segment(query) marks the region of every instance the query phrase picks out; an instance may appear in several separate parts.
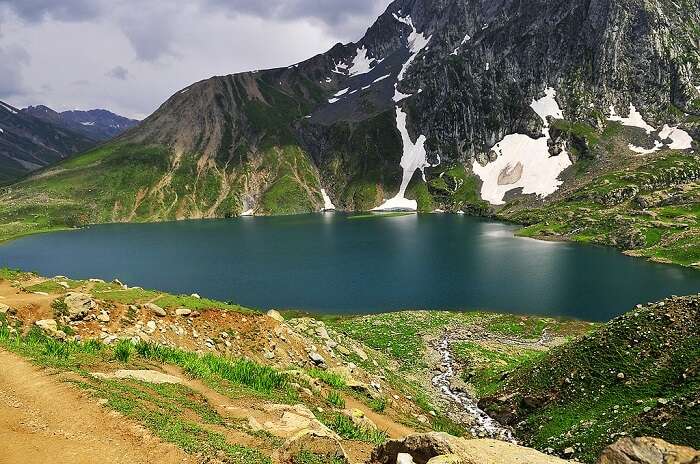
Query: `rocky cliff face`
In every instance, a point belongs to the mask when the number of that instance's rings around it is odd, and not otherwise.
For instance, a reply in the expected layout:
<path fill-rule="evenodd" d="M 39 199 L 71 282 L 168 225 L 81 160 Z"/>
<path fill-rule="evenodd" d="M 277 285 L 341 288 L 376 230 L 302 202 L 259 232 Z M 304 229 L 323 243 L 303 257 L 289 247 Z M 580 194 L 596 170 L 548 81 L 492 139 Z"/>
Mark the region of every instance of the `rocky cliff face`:
<path fill-rule="evenodd" d="M 327 52 L 290 67 L 216 77 L 193 84 L 174 95 L 137 128 L 121 137 L 115 147 L 159 146 L 165 155 L 160 177 L 149 185 L 128 186 L 137 198 L 167 197 L 173 199 L 145 209 L 138 204 L 119 207 L 145 219 L 227 216 L 244 213 L 272 214 L 319 210 L 324 204 L 322 191 L 341 209 L 366 210 L 374 207 L 483 212 L 490 204 L 501 204 L 521 194 L 538 201 L 567 184 L 577 161 L 638 155 L 641 150 L 691 149 L 700 106 L 700 62 L 697 25 L 700 21 L 700 5 L 693 1 L 643 0 L 538 0 L 533 2 L 465 0 L 395 0 L 357 43 L 339 44 Z M 617 152 L 595 150 L 595 143 L 612 123 L 629 126 L 630 146 Z M 132 215 L 117 215 L 111 219 L 124 220 Z M 676 130 L 684 139 L 669 137 Z"/>

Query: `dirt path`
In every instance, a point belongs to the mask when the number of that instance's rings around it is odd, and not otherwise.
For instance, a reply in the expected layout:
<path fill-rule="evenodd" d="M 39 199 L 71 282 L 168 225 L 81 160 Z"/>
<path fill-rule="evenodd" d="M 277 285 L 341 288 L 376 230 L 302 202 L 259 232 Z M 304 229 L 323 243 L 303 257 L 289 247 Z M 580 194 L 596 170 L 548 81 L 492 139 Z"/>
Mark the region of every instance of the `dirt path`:
<path fill-rule="evenodd" d="M 173 446 L 162 442 L 141 427 L 115 413 L 109 412 L 75 388 L 55 377 L 48 371 L 37 368 L 13 354 L 0 350 L 0 460 L 0 464 L 50 463 L 56 464 L 131 463 L 195 463 L 194 459 Z"/>

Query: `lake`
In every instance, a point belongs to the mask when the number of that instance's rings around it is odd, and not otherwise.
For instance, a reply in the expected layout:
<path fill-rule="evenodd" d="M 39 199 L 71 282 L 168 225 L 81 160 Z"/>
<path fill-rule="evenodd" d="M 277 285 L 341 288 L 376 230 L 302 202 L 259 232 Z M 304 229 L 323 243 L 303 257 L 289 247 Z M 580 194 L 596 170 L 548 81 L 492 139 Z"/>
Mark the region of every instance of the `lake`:
<path fill-rule="evenodd" d="M 513 237 L 516 226 L 468 216 L 439 214 L 367 218 L 355 218 L 338 213 L 277 217 L 259 217 L 146 224 L 95 225 L 86 229 L 31 236 L 0 245 L 0 265 L 30 270 L 49 276 L 64 275 L 74 278 L 118 278 L 129 285 L 187 294 L 194 293 L 261 309 L 294 309 L 327 313 L 366 313 L 403 309 L 474 309 L 575 317 L 590 320 L 606 320 L 631 309 L 635 304 L 660 299 L 673 294 L 688 294 L 700 292 L 700 272 L 628 257 L 611 248 L 535 240 Z"/>

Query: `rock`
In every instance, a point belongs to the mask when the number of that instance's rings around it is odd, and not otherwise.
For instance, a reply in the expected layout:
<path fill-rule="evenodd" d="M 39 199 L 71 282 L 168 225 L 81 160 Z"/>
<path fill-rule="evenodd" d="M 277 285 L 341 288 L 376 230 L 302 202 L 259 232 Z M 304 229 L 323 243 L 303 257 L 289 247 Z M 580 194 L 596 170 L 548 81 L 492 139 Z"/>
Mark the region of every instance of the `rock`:
<path fill-rule="evenodd" d="M 336 349 L 337 349 L 337 351 L 343 355 L 348 356 L 351 354 L 350 350 L 349 350 L 342 345 L 338 345 Z"/>
<path fill-rule="evenodd" d="M 342 414 L 349 418 L 353 423 L 355 425 L 361 428 L 370 429 L 377 429 L 376 424 L 372 420 L 368 418 L 362 410 L 359 409 L 343 410 Z"/>
<path fill-rule="evenodd" d="M 661 439 L 648 437 L 634 438 L 625 437 L 604 449 L 597 462 L 599 464 L 695 464 L 700 463 L 700 453 L 693 448 L 673 445 Z"/>
<path fill-rule="evenodd" d="M 155 384 L 178 384 L 182 382 L 181 378 L 156 371 L 150 370 L 118 370 L 111 374 L 99 373 L 91 373 L 95 377 L 105 379 L 124 379 L 135 380 Z"/>
<path fill-rule="evenodd" d="M 10 310 L 10 306 L 6 305 L 7 304 L 0 303 L 0 314 L 5 314 L 9 312 Z"/>
<path fill-rule="evenodd" d="M 284 318 L 278 311 L 274 310 L 270 310 L 265 314 L 269 317 L 279 322 L 284 322 Z"/>
<path fill-rule="evenodd" d="M 568 447 L 563 450 L 563 455 L 566 457 L 572 457 L 575 453 L 575 449 L 572 447 Z"/>
<path fill-rule="evenodd" d="M 201 296 L 200 295 L 196 293 L 192 293 L 190 296 L 193 298 L 197 299 L 201 299 Z"/>
<path fill-rule="evenodd" d="M 396 464 L 415 464 L 415 462 L 410 454 L 404 453 L 399 453 L 397 456 Z"/>
<path fill-rule="evenodd" d="M 273 419 L 266 421 L 262 425 L 253 420 L 249 420 L 249 424 L 253 430 L 264 430 L 277 436 L 284 438 L 291 437 L 300 432 L 306 430 L 314 431 L 338 439 L 339 437 L 326 426 L 316 419 L 312 411 L 302 404 L 292 405 L 272 404 L 264 406 L 266 411 Z"/>
<path fill-rule="evenodd" d="M 358 347 L 354 347 L 353 351 L 354 351 L 357 356 L 360 357 L 361 360 L 366 361 L 368 360 L 368 355 L 362 349 Z"/>
<path fill-rule="evenodd" d="M 314 364 L 318 366 L 326 364 L 325 363 L 325 359 L 318 353 L 314 351 L 313 351 L 308 354 L 309 358 Z"/>
<path fill-rule="evenodd" d="M 177 316 L 186 317 L 191 315 L 192 314 L 192 310 L 185 308 L 179 308 L 177 309 L 176 309 L 175 313 Z"/>
<path fill-rule="evenodd" d="M 58 330 L 57 322 L 53 319 L 49 319 L 45 320 L 39 320 L 34 323 L 39 327 L 49 336 L 57 339 L 62 341 L 66 339 L 67 335 L 62 330 Z"/>
<path fill-rule="evenodd" d="M 374 450 L 369 461 L 370 464 L 393 464 L 397 462 L 399 453 L 405 453 L 411 456 L 416 464 L 448 464 L 564 464 L 568 462 L 542 453 L 538 451 L 509 443 L 491 439 L 480 439 L 468 440 L 452 436 L 445 433 L 433 432 L 425 434 L 413 434 L 398 440 L 390 440 L 381 445 Z"/>
<path fill-rule="evenodd" d="M 70 292 L 65 296 L 64 300 L 65 306 L 66 304 L 69 319 L 73 321 L 82 319 L 87 315 L 89 311 L 97 307 L 97 303 L 93 300 L 91 295 L 83 293 Z"/>
<path fill-rule="evenodd" d="M 151 320 L 146 325 L 146 329 L 145 327 L 144 332 L 150 335 L 151 334 L 155 332 L 157 327 L 155 321 Z"/>
<path fill-rule="evenodd" d="M 302 430 L 288 439 L 273 456 L 273 461 L 283 464 L 294 464 L 298 463 L 297 457 L 302 451 L 313 454 L 315 459 L 314 462 L 333 463 L 341 463 L 348 464 L 350 461 L 339 440 L 335 437 L 323 432 L 311 430 Z"/>
<path fill-rule="evenodd" d="M 99 322 L 106 323 L 110 322 L 110 315 L 106 311 L 102 311 L 97 317 L 97 319 Z"/>
<path fill-rule="evenodd" d="M 167 312 L 162 308 L 152 303 L 147 303 L 143 305 L 145 309 L 152 311 L 154 314 L 160 317 L 164 317 L 167 316 Z"/>
<path fill-rule="evenodd" d="M 315 330 L 316 335 L 320 337 L 321 339 L 326 340 L 330 340 L 330 337 L 328 333 L 326 328 L 323 326 L 318 326 Z"/>

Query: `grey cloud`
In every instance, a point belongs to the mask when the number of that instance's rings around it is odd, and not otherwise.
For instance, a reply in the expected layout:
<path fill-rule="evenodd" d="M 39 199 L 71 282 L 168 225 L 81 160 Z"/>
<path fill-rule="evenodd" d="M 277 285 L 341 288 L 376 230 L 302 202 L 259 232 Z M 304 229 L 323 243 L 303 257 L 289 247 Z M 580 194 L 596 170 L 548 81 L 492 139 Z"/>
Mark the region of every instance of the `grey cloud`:
<path fill-rule="evenodd" d="M 30 62 L 30 57 L 25 49 L 16 45 L 5 47 L 0 47 L 0 76 L 3 76 L 0 80 L 0 98 L 6 98 L 24 94 L 26 89 L 23 83 L 22 74 L 22 67 Z"/>
<path fill-rule="evenodd" d="M 18 16 L 27 21 L 33 22 L 37 22 L 47 18 L 52 18 L 63 21 L 80 21 L 96 17 L 102 12 L 101 3 L 94 0 L 0 0 L 0 6 L 4 6 L 14 11 Z"/>
<path fill-rule="evenodd" d="M 127 80 L 129 76 L 129 71 L 124 66 L 118 65 L 108 71 L 106 74 L 109 77 L 120 80 Z"/>
<path fill-rule="evenodd" d="M 376 12 L 379 8 L 388 4 L 388 0 L 267 0 L 263 1 L 257 0 L 204 0 L 206 5 L 223 9 L 232 14 L 248 14 L 264 18 L 291 19 L 310 19 L 319 20 L 329 26 L 338 26 L 357 16 L 366 16 Z"/>

